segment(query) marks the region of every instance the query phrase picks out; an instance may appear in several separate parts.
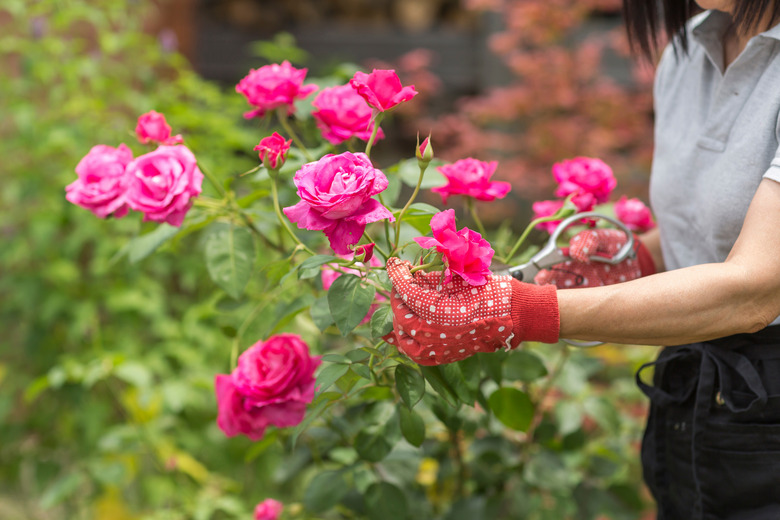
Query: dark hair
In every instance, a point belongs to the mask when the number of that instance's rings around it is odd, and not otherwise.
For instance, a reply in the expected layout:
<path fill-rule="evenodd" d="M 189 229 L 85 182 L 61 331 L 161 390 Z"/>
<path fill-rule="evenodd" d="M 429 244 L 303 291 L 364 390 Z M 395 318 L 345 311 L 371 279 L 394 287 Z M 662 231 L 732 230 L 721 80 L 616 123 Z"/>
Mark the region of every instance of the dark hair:
<path fill-rule="evenodd" d="M 694 0 L 623 0 L 623 14 L 632 50 L 650 59 L 658 52 L 662 33 L 677 46 L 687 53 L 688 39 L 685 26 L 688 19 L 701 10 Z M 735 0 L 736 8 L 733 16 L 735 25 L 742 30 L 749 30 L 758 27 L 766 13 L 771 13 L 771 21 L 776 20 L 780 14 L 780 0 Z"/>

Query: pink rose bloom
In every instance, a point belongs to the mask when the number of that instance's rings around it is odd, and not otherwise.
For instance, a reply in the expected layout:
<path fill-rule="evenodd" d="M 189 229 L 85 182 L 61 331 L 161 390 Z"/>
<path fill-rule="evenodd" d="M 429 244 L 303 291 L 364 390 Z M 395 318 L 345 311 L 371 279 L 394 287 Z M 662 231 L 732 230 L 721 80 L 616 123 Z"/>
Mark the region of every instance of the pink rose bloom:
<path fill-rule="evenodd" d="M 296 334 L 280 334 L 255 344 L 240 355 L 237 366 L 230 375 L 218 374 L 215 378 L 215 389 L 218 405 L 217 425 L 229 437 L 244 434 L 252 440 L 260 440 L 268 426 L 289 427 L 299 424 L 303 419 L 306 407 L 313 399 L 315 388 L 314 372 L 320 363 L 319 357 L 312 357 L 306 344 Z"/>
<path fill-rule="evenodd" d="M 374 168 L 369 158 L 363 153 L 354 153 L 346 152 L 339 155 L 328 154 L 317 161 L 306 164 L 295 174 L 294 181 L 301 201 L 295 205 L 284 209 L 285 215 L 301 229 L 319 230 L 325 233 L 333 250 L 338 254 L 351 254 L 350 246 L 358 243 L 363 234 L 367 224 L 384 219 L 395 220 L 391 212 L 372 197 L 385 190 L 388 185 L 387 179 L 381 171 Z"/>
<path fill-rule="evenodd" d="M 452 164 L 441 166 L 437 169 L 444 175 L 448 182 L 445 186 L 432 188 L 431 191 L 441 194 L 443 203 L 446 204 L 449 197 L 453 195 L 460 195 L 469 196 L 479 200 L 488 201 L 503 198 L 511 190 L 511 185 L 507 182 L 495 181 L 491 182 L 490 178 L 493 174 L 497 166 L 497 161 L 486 162 L 471 158 L 459 160 Z"/>
<path fill-rule="evenodd" d="M 126 215 L 128 211 L 125 195 L 129 179 L 126 175 L 126 167 L 133 159 L 132 151 L 122 143 L 117 149 L 106 145 L 96 145 L 79 162 L 75 168 L 78 178 L 66 187 L 66 199 L 71 202 L 92 212 L 99 218 L 105 218 L 110 215 L 120 218 Z"/>
<path fill-rule="evenodd" d="M 167 123 L 164 115 L 152 110 L 148 113 L 144 114 L 139 117 L 135 131 L 138 139 L 141 144 L 145 144 L 152 142 L 169 145 L 179 144 L 183 143 L 183 139 L 181 135 L 171 136 L 171 128 Z"/>
<path fill-rule="evenodd" d="M 127 191 L 127 203 L 134 210 L 144 213 L 144 221 L 166 222 L 174 226 L 181 226 L 184 218 L 192 203 L 192 198 L 200 194 L 203 176 L 197 165 L 196 158 L 186 146 L 163 146 L 154 151 L 138 157 L 127 166 L 129 185 Z"/>
<path fill-rule="evenodd" d="M 625 195 L 615 203 L 614 210 L 617 218 L 633 231 L 640 232 L 646 231 L 655 227 L 655 223 L 650 210 L 642 201 L 637 198 L 628 199 Z"/>
<path fill-rule="evenodd" d="M 446 265 L 445 274 L 445 283 L 450 281 L 453 273 L 457 274 L 469 284 L 475 286 L 485 285 L 487 278 L 491 273 L 490 266 L 494 251 L 488 242 L 478 233 L 467 228 L 456 230 L 454 210 L 450 209 L 433 215 L 430 223 L 434 238 L 426 237 L 419 237 L 413 238 L 420 246 L 427 249 L 435 247 L 437 251 L 443 254 Z"/>
<path fill-rule="evenodd" d="M 617 182 L 610 167 L 600 159 L 584 157 L 578 157 L 553 164 L 552 172 L 558 186 L 554 195 L 564 198 L 573 193 L 577 193 L 573 201 L 580 211 L 587 211 L 597 204 L 607 202 L 612 191 L 615 187 Z"/>
<path fill-rule="evenodd" d="M 274 169 L 281 168 L 285 161 L 286 155 L 290 148 L 293 139 L 285 141 L 283 137 L 275 131 L 271 136 L 266 137 L 260 140 L 259 144 L 253 149 L 259 152 L 259 158 L 267 168 Z"/>
<path fill-rule="evenodd" d="M 540 201 L 532 203 L 533 219 L 541 218 L 550 216 L 554 214 L 562 207 L 564 202 L 561 200 L 550 200 L 546 201 Z M 556 221 L 550 221 L 541 223 L 534 226 L 538 229 L 551 233 L 554 231 L 560 222 L 560 220 Z"/>
<path fill-rule="evenodd" d="M 350 85 L 363 97 L 368 104 L 377 111 L 383 112 L 392 108 L 401 103 L 412 99 L 417 93 L 413 85 L 404 87 L 394 70 L 375 69 L 369 74 L 358 71 L 350 81 Z"/>
<path fill-rule="evenodd" d="M 325 88 L 317 95 L 312 104 L 317 110 L 311 113 L 315 119 L 324 139 L 335 145 L 342 143 L 354 136 L 364 141 L 369 141 L 374 125 L 372 118 L 372 111 L 364 99 L 349 85 Z M 376 139 L 384 139 L 384 133 L 379 127 Z"/>
<path fill-rule="evenodd" d="M 254 520 L 278 520 L 283 510 L 283 504 L 276 500 L 269 498 L 258 504 L 254 511 Z"/>
<path fill-rule="evenodd" d="M 267 111 L 273 110 L 279 107 L 286 107 L 288 116 L 294 112 L 294 103 L 296 99 L 303 99 L 318 89 L 316 85 L 302 86 L 307 73 L 307 69 L 296 69 L 287 60 L 280 64 L 273 64 L 250 70 L 249 74 L 237 84 L 236 91 L 245 96 L 249 104 L 257 108 L 244 114 L 244 118 L 263 117 Z"/>

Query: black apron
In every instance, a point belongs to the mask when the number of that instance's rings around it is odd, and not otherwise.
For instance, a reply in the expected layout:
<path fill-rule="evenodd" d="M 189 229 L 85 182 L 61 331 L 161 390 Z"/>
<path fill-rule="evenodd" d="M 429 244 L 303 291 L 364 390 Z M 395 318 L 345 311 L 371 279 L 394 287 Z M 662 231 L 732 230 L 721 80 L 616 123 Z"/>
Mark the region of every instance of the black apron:
<path fill-rule="evenodd" d="M 644 478 L 658 505 L 658 520 L 780 520 L 780 326 L 772 326 L 754 334 L 741 334 L 706 342 L 663 348 L 656 361 L 642 366 L 636 376 L 638 385 L 650 399 L 650 412 L 642 446 L 642 459 Z M 650 366 L 655 367 L 652 387 L 640 380 L 641 371 Z"/>

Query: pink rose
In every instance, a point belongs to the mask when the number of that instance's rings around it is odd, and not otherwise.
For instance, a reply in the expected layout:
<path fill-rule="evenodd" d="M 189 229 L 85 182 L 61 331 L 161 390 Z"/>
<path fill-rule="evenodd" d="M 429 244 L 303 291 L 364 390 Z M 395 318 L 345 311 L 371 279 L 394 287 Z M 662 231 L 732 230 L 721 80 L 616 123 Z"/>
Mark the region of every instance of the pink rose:
<path fill-rule="evenodd" d="M 360 245 L 355 248 L 354 256 L 357 258 L 362 256 L 362 261 L 371 261 L 373 258 L 375 244 L 374 242 Z"/>
<path fill-rule="evenodd" d="M 416 157 L 420 163 L 427 165 L 434 157 L 433 147 L 430 143 L 430 135 L 423 140 L 423 141 L 417 148 L 416 153 Z M 419 142 L 419 135 L 418 137 L 418 144 Z"/>
<path fill-rule="evenodd" d="M 152 142 L 156 142 L 161 144 L 172 145 L 184 143 L 181 135 L 171 136 L 171 128 L 167 123 L 164 115 L 153 110 L 139 117 L 135 131 L 140 143 L 145 144 Z"/>
<path fill-rule="evenodd" d="M 130 178 L 127 193 L 127 202 L 133 210 L 144 213 L 144 221 L 166 222 L 174 226 L 181 226 L 184 218 L 192 203 L 192 198 L 200 194 L 203 176 L 197 165 L 196 158 L 186 146 L 163 146 L 154 151 L 138 157 L 127 166 L 127 174 Z"/>
<path fill-rule="evenodd" d="M 120 218 L 126 215 L 128 211 L 125 194 L 129 180 L 126 174 L 127 165 L 133 160 L 132 151 L 122 143 L 117 149 L 106 145 L 96 145 L 79 162 L 75 168 L 78 178 L 66 187 L 66 199 L 72 203 L 82 207 L 94 213 L 98 218 L 105 218 L 112 214 L 115 218 Z"/>
<path fill-rule="evenodd" d="M 296 334 L 280 334 L 258 342 L 240 355 L 237 366 L 230 375 L 218 374 L 215 378 L 215 389 L 218 405 L 217 425 L 229 437 L 242 434 L 253 440 L 260 440 L 268 426 L 289 427 L 299 424 L 303 419 L 306 407 L 313 399 L 315 388 L 314 372 L 320 363 L 319 357 L 310 356 L 308 346 Z"/>
<path fill-rule="evenodd" d="M 615 187 L 617 182 L 610 167 L 600 159 L 584 157 L 576 157 L 576 158 L 553 164 L 552 173 L 558 185 L 554 196 L 564 198 L 573 193 L 577 194 L 572 200 L 580 211 L 587 211 L 597 204 L 607 202 L 612 191 Z"/>
<path fill-rule="evenodd" d="M 445 186 L 432 188 L 432 191 L 440 194 L 445 205 L 449 197 L 453 195 L 460 195 L 469 196 L 486 202 L 505 197 L 512 187 L 508 182 L 494 181 L 489 181 L 497 166 L 497 161 L 485 162 L 471 158 L 467 158 L 455 162 L 455 163 L 437 168 L 445 177 L 448 182 Z"/>
<path fill-rule="evenodd" d="M 533 217 L 534 220 L 539 218 L 546 217 L 553 215 L 562 207 L 564 202 L 561 200 L 549 200 L 547 201 L 540 201 L 532 203 Z M 556 228 L 560 222 L 559 220 L 557 221 L 549 221 L 540 223 L 535 226 L 538 229 L 552 233 Z"/>
<path fill-rule="evenodd" d="M 630 229 L 640 233 L 656 227 L 650 210 L 642 201 L 637 198 L 628 199 L 626 196 L 622 196 L 615 204 L 614 209 L 616 216 L 622 222 Z"/>
<path fill-rule="evenodd" d="M 456 230 L 454 210 L 450 209 L 433 215 L 430 223 L 434 238 L 426 237 L 419 237 L 413 238 L 420 246 L 426 249 L 435 247 L 437 251 L 443 254 L 446 265 L 445 276 L 445 283 L 450 281 L 454 272 L 471 285 L 478 286 L 487 284 L 487 276 L 491 274 L 489 267 L 493 256 L 494 251 L 488 242 L 478 233 L 466 228 Z"/>
<path fill-rule="evenodd" d="M 288 116 L 294 112 L 294 103 L 296 99 L 303 99 L 318 89 L 316 85 L 302 86 L 307 73 L 307 69 L 296 69 L 287 60 L 280 64 L 273 64 L 250 70 L 249 74 L 237 84 L 236 91 L 245 96 L 249 104 L 258 108 L 244 114 L 244 118 L 263 117 L 267 111 L 273 110 L 279 107 L 286 107 Z"/>
<path fill-rule="evenodd" d="M 317 95 L 312 104 L 317 110 L 311 113 L 315 119 L 324 139 L 335 145 L 342 143 L 354 136 L 364 141 L 368 141 L 374 127 L 371 109 L 363 98 L 349 85 L 325 88 Z M 384 139 L 384 133 L 379 127 L 376 139 Z"/>
<path fill-rule="evenodd" d="M 259 152 L 259 157 L 266 168 L 273 169 L 281 168 L 285 161 L 286 155 L 292 143 L 292 139 L 285 141 L 283 137 L 275 131 L 271 136 L 266 137 L 260 140 L 259 144 L 253 149 Z"/>
<path fill-rule="evenodd" d="M 350 81 L 350 85 L 362 96 L 369 105 L 377 111 L 383 112 L 392 108 L 401 103 L 412 99 L 417 93 L 413 85 L 404 87 L 394 70 L 375 69 L 369 74 L 358 71 Z"/>
<path fill-rule="evenodd" d="M 306 164 L 293 176 L 301 201 L 295 205 L 284 209 L 285 215 L 301 229 L 320 230 L 326 234 L 333 250 L 338 254 L 349 254 L 351 245 L 358 243 L 363 234 L 367 224 L 384 219 L 395 220 L 391 212 L 372 197 L 386 189 L 388 185 L 387 179 L 381 171 L 374 168 L 369 158 L 363 153 L 354 153 L 346 152 L 339 155 L 328 154 L 315 162 Z"/>
<path fill-rule="evenodd" d="M 276 500 L 269 498 L 258 504 L 254 511 L 254 520 L 278 520 L 283 510 L 283 504 Z"/>

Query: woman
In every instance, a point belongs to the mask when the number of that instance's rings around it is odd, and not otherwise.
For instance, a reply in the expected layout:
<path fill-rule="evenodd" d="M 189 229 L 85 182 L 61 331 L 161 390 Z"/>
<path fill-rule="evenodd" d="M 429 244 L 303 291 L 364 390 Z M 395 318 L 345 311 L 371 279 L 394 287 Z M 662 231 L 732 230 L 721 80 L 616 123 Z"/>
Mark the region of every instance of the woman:
<path fill-rule="evenodd" d="M 523 340 L 554 342 L 560 337 L 621 343 L 666 345 L 655 364 L 654 386 L 637 380 L 652 402 L 642 450 L 644 476 L 658 503 L 659 520 L 717 519 L 744 520 L 780 519 L 780 285 L 780 9 L 780 0 L 700 0 L 696 3 L 679 0 L 623 0 L 628 29 L 634 47 L 651 57 L 663 31 L 674 41 L 662 54 L 655 81 L 656 137 L 650 193 L 659 228 L 641 237 L 638 259 L 620 267 L 627 282 L 607 286 L 602 265 L 572 262 L 565 271 L 580 271 L 579 280 L 588 280 L 581 289 L 558 289 L 571 275 L 554 269 L 540 277 L 554 285 L 532 285 L 497 276 L 478 289 L 457 284 L 438 288 L 438 275 L 409 274 L 409 263 L 391 258 L 387 266 L 393 285 L 394 336 L 389 340 L 422 365 L 444 363 L 505 345 L 510 349 Z M 571 244 L 585 261 L 592 248 L 611 249 L 623 242 L 601 231 L 579 237 L 586 246 Z"/>

